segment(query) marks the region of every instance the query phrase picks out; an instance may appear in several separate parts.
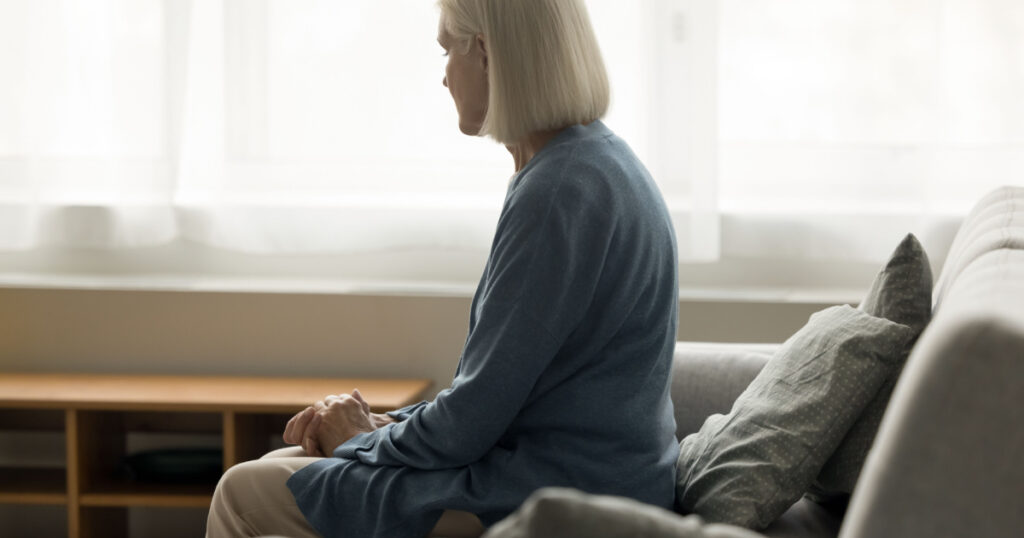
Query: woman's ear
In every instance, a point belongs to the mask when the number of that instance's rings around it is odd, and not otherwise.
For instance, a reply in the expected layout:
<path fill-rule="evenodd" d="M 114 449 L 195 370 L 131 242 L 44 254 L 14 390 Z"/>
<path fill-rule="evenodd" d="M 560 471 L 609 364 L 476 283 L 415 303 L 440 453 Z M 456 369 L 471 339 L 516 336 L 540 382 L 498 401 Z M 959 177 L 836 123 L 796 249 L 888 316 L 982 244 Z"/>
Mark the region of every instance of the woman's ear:
<path fill-rule="evenodd" d="M 482 34 L 477 34 L 475 37 L 475 45 L 479 50 L 481 54 L 484 68 L 486 72 L 488 65 L 488 59 L 486 43 Z"/>

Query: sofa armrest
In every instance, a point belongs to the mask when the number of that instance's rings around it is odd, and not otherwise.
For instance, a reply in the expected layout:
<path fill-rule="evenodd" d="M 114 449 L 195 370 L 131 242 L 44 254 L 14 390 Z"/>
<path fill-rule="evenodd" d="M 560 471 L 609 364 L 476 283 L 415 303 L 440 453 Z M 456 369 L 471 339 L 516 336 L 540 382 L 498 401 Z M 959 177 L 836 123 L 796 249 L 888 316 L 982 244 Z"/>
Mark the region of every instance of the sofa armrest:
<path fill-rule="evenodd" d="M 1024 514 L 1020 504 L 1024 494 L 1024 414 L 1022 410 L 1024 363 L 1024 315 L 1005 317 L 974 311 L 936 319 L 920 338 L 898 383 L 850 503 L 840 536 L 847 538 L 950 538 L 964 536 L 1018 536 L 1024 526 Z M 1008 310 L 1020 308 L 1019 298 L 1004 297 Z"/>
<path fill-rule="evenodd" d="M 691 433 L 698 431 L 706 418 L 712 414 L 729 412 L 736 398 L 742 393 L 778 348 L 780 344 L 737 344 L 713 343 L 677 342 L 674 356 L 672 378 L 672 396 L 675 412 L 677 438 L 681 439 Z"/>

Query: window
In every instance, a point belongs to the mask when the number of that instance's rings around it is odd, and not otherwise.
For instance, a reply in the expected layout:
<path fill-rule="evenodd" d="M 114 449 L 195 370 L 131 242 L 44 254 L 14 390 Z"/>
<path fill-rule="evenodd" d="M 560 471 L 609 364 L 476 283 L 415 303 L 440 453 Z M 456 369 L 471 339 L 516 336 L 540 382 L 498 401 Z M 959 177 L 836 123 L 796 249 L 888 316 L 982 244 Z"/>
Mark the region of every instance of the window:
<path fill-rule="evenodd" d="M 474 282 L 489 246 L 512 162 L 502 146 L 459 134 L 454 107 L 441 81 L 445 62 L 435 44 L 437 11 L 429 1 L 235 0 L 108 0 L 83 6 L 62 0 L 0 1 L 0 30 L 9 45 L 0 50 L 0 252 L 0 273 L 92 270 L 120 275 L 148 267 L 190 274 L 299 275 Z M 1016 97 L 1024 91 L 1024 6 L 1009 0 L 790 0 L 776 3 L 753 0 L 588 0 L 587 4 L 612 78 L 613 102 L 606 123 L 631 144 L 659 181 L 676 221 L 686 284 L 763 284 L 795 278 L 791 265 L 817 259 L 828 267 L 821 283 L 844 281 L 835 265 L 877 262 L 909 230 L 939 249 L 973 200 L 997 184 L 1018 182 L 1024 167 L 1024 107 Z M 781 264 L 766 277 L 764 259 Z"/>

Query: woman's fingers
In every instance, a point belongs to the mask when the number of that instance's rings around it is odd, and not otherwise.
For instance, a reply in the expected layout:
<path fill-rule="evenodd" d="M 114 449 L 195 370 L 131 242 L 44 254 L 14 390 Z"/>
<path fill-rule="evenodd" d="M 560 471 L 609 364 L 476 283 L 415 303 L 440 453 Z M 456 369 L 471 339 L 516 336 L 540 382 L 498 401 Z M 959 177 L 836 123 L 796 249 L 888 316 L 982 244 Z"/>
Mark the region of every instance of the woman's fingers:
<path fill-rule="evenodd" d="M 317 439 L 317 429 L 322 420 L 321 414 L 333 405 L 356 405 L 368 419 L 372 426 L 374 421 L 370 406 L 358 389 L 354 389 L 351 395 L 328 395 L 321 401 L 316 402 L 291 418 L 288 422 L 282 437 L 286 443 L 302 446 L 309 456 L 322 456 Z M 356 422 L 364 422 L 360 420 Z"/>
<path fill-rule="evenodd" d="M 353 389 L 352 397 L 356 399 L 360 404 L 362 406 L 363 410 L 366 414 L 370 414 L 371 410 L 370 405 L 366 401 L 361 394 L 358 389 Z"/>
<path fill-rule="evenodd" d="M 332 401 L 341 399 L 342 396 L 336 395 L 327 395 L 324 399 L 313 404 L 314 410 L 318 412 L 322 410 L 328 406 Z"/>
<path fill-rule="evenodd" d="M 320 413 L 314 413 L 314 414 L 305 430 L 302 445 L 308 456 L 318 457 L 322 456 L 316 437 L 316 433 L 322 419 Z"/>
<path fill-rule="evenodd" d="M 285 442 L 291 444 L 300 444 L 303 439 L 305 431 L 316 410 L 312 407 L 308 407 L 291 418 L 287 424 L 284 433 L 282 437 Z"/>

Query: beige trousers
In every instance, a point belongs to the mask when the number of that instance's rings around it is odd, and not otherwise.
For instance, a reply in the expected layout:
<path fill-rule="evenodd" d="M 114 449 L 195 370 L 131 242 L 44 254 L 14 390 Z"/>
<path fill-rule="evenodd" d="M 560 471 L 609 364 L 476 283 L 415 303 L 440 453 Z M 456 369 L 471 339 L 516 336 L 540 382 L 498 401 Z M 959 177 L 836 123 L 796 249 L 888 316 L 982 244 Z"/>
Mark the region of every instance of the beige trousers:
<path fill-rule="evenodd" d="M 270 452 L 258 460 L 250 461 L 233 466 L 221 477 L 213 497 L 207 523 L 207 538 L 228 538 L 266 536 L 271 535 L 292 538 L 303 538 L 320 536 L 309 524 L 297 506 L 286 482 L 293 473 L 319 459 L 307 456 L 301 447 L 291 447 Z M 453 538 L 476 537 L 483 533 L 483 527 L 474 514 L 449 510 L 445 512 L 430 536 L 443 536 Z"/>

